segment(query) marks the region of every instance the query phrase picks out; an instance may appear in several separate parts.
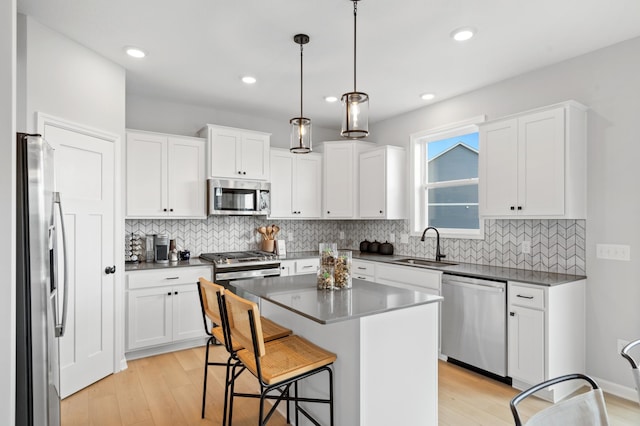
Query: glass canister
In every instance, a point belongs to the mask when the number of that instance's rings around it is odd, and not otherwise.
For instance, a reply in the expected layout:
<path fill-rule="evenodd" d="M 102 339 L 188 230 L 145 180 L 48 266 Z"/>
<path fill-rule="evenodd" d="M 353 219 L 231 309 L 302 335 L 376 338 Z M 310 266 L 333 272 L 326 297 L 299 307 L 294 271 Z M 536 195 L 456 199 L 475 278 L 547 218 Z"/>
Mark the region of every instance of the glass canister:
<path fill-rule="evenodd" d="M 335 260 L 337 256 L 337 243 L 319 243 L 320 266 L 329 266 L 333 267 L 335 264 Z"/>
<path fill-rule="evenodd" d="M 325 266 L 321 265 L 318 269 L 317 274 L 317 286 L 318 290 L 335 290 L 334 271 L 334 266 Z"/>
<path fill-rule="evenodd" d="M 339 250 L 337 254 L 335 262 L 334 275 L 335 287 L 338 289 L 347 289 L 352 287 L 352 252 L 348 250 Z"/>

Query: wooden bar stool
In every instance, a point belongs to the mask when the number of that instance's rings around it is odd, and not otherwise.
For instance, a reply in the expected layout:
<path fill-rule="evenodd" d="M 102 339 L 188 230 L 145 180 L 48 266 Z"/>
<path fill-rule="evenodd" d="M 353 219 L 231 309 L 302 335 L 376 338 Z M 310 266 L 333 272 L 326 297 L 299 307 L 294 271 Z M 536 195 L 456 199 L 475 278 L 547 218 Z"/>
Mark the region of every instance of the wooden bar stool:
<path fill-rule="evenodd" d="M 239 362 L 236 356 L 236 352 L 243 348 L 239 343 L 233 342 L 228 337 L 229 328 L 225 324 L 225 318 L 220 308 L 225 292 L 225 288 L 200 276 L 198 283 L 201 306 L 205 330 L 209 338 L 206 345 L 206 350 L 204 370 L 204 379 L 202 405 L 202 419 L 205 415 L 205 409 L 208 365 L 226 366 L 225 385 L 225 398 L 223 412 L 223 426 L 226 422 L 227 406 L 229 385 L 241 372 L 241 371 L 231 377 L 231 366 Z M 265 318 L 262 319 L 265 331 L 263 335 L 266 341 L 282 338 L 291 334 L 291 330 Z M 226 363 L 212 362 L 209 361 L 209 353 L 210 345 L 215 343 L 216 341 L 224 345 L 229 355 Z M 205 319 L 207 318 L 212 322 L 213 326 L 210 330 Z"/>
<path fill-rule="evenodd" d="M 294 384 L 294 396 L 296 415 L 296 424 L 300 424 L 297 414 L 301 413 L 315 424 L 320 425 L 298 402 L 307 402 L 329 404 L 330 424 L 334 425 L 333 394 L 333 373 L 331 366 L 336 359 L 336 355 L 318 346 L 299 336 L 292 335 L 268 342 L 263 338 L 265 325 L 260 316 L 257 304 L 227 291 L 224 295 L 224 312 L 229 329 L 231 340 L 245 347 L 237 352 L 237 357 L 248 370 L 258 379 L 261 390 L 259 417 L 258 425 L 265 425 L 272 415 L 281 401 L 290 401 L 290 386 Z M 311 398 L 298 397 L 298 381 L 324 371 L 328 372 L 329 384 L 329 399 Z M 271 399 L 269 393 L 275 390 L 280 390 L 274 404 L 265 416 L 265 399 Z M 236 392 L 232 380 L 229 413 L 229 420 L 231 424 L 233 410 L 233 401 L 235 396 L 247 396 Z"/>

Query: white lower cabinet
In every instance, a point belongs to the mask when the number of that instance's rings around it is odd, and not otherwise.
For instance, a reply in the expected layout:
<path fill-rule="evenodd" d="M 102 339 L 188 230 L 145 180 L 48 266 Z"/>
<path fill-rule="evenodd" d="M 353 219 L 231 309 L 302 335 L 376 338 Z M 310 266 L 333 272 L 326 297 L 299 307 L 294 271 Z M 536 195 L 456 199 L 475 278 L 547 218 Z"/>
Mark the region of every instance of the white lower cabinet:
<path fill-rule="evenodd" d="M 126 351 L 128 352 L 193 340 L 195 346 L 205 334 L 200 305 L 197 283 L 199 276 L 212 280 L 212 267 L 178 267 L 159 270 L 129 271 L 126 275 L 127 285 L 126 332 Z"/>
<path fill-rule="evenodd" d="M 354 278 L 369 281 L 375 281 L 375 263 L 358 259 L 353 259 L 352 264 L 352 278 Z"/>
<path fill-rule="evenodd" d="M 316 274 L 319 264 L 319 257 L 313 257 L 311 258 L 300 259 L 292 260 L 285 260 L 281 261 L 281 276 L 303 275 L 306 274 Z"/>
<path fill-rule="evenodd" d="M 440 296 L 440 287 L 442 275 L 441 271 L 425 269 L 408 266 L 391 265 L 378 263 L 375 269 L 375 282 L 426 293 Z"/>
<path fill-rule="evenodd" d="M 508 374 L 513 380 L 513 386 L 522 390 L 546 380 L 570 373 L 585 373 L 585 279 L 549 287 L 516 282 L 508 282 Z M 537 395 L 551 401 L 556 402 L 570 394 L 583 384 L 570 381 L 555 385 Z"/>

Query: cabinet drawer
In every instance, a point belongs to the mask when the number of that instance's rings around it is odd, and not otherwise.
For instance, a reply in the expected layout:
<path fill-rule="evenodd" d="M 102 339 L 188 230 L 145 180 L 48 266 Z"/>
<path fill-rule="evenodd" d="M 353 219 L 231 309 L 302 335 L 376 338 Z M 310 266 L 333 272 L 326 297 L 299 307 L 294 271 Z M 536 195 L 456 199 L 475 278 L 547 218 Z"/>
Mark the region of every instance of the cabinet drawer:
<path fill-rule="evenodd" d="M 210 280 L 212 279 L 212 267 L 177 267 L 159 270 L 137 271 L 132 271 L 127 273 L 127 289 L 136 289 L 161 286 L 166 285 L 173 285 L 190 283 L 194 283 L 198 281 L 199 277 L 204 277 Z"/>
<path fill-rule="evenodd" d="M 358 260 L 353 260 L 352 264 L 353 272 L 353 276 L 360 279 L 365 279 L 356 276 L 368 276 L 372 278 L 375 274 L 375 269 L 374 271 L 375 263 L 366 262 Z"/>
<path fill-rule="evenodd" d="M 518 285 L 509 285 L 509 304 L 514 305 L 538 309 L 545 309 L 544 289 Z"/>
<path fill-rule="evenodd" d="M 307 274 L 315 274 L 319 265 L 319 258 L 315 257 L 317 258 L 303 259 L 296 260 L 295 271 L 296 275 Z"/>

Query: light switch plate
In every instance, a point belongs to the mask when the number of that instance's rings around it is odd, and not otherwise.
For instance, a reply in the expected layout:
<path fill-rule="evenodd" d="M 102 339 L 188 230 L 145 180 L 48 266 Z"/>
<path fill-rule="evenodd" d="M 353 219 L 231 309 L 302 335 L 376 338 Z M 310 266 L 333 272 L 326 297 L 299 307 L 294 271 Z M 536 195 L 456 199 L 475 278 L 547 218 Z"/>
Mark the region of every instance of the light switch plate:
<path fill-rule="evenodd" d="M 521 253 L 524 254 L 530 254 L 531 252 L 531 242 L 529 241 L 522 241 L 521 244 Z"/>
<path fill-rule="evenodd" d="M 597 258 L 601 259 L 616 260 L 626 261 L 630 261 L 630 245 L 603 244 L 596 244 L 596 254 Z"/>
<path fill-rule="evenodd" d="M 409 240 L 409 235 L 404 233 L 402 233 L 401 236 L 401 243 L 406 244 L 408 244 Z"/>

